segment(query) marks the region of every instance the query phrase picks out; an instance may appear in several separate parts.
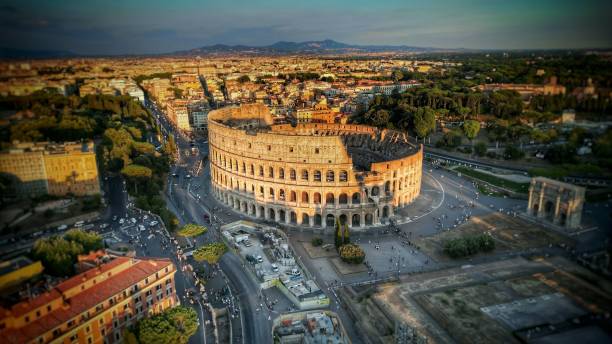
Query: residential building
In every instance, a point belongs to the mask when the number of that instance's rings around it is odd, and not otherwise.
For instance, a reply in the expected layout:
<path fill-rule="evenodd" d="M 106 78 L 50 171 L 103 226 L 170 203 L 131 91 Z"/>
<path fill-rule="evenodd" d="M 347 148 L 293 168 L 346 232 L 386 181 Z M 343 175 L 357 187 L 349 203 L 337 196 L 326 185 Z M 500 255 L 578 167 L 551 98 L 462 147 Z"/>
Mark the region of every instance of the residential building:
<path fill-rule="evenodd" d="M 25 344 L 62 343 L 84 343 L 88 344 L 123 343 L 122 331 L 144 317 L 159 313 L 177 305 L 174 277 L 176 269 L 170 259 L 137 259 L 126 257 L 118 257 L 66 280 L 38 295 L 9 306 L 0 307 L 0 335 L 5 343 Z"/>
<path fill-rule="evenodd" d="M 187 106 L 188 102 L 189 101 L 185 100 L 176 99 L 167 103 L 167 113 L 170 120 L 178 129 L 186 131 L 191 131 L 189 120 L 189 114 Z"/>
<path fill-rule="evenodd" d="M 46 194 L 61 196 L 68 194 L 79 196 L 91 195 L 100 193 L 96 156 L 93 142 L 56 144 L 45 142 L 41 143 L 17 143 L 5 151 L 0 153 L 0 172 L 14 179 L 15 192 L 17 196 L 28 197 Z"/>

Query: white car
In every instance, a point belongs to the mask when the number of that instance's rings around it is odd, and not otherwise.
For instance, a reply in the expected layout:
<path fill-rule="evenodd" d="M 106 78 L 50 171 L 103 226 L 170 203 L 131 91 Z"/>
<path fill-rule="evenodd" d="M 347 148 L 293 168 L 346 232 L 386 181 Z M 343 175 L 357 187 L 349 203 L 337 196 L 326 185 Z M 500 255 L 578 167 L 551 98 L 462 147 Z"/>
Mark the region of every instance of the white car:
<path fill-rule="evenodd" d="M 100 229 L 104 229 L 108 227 L 108 224 L 106 223 L 102 223 L 99 227 Z"/>
<path fill-rule="evenodd" d="M 74 226 L 78 228 L 83 226 L 84 225 L 84 221 L 79 221 L 75 223 Z"/>
<path fill-rule="evenodd" d="M 134 218 L 131 218 L 131 222 L 134 224 L 138 223 L 136 222 L 138 221 Z"/>
<path fill-rule="evenodd" d="M 138 228 L 141 232 L 144 231 L 145 231 L 145 229 L 144 225 L 139 225 Z"/>
<path fill-rule="evenodd" d="M 147 220 L 148 219 L 148 215 L 144 215 L 143 218 L 143 220 Z"/>
<path fill-rule="evenodd" d="M 150 224 L 151 227 L 158 225 L 158 221 L 151 221 Z"/>
<path fill-rule="evenodd" d="M 121 218 L 120 220 L 119 218 L 119 224 L 123 225 L 125 223 L 125 219 Z"/>
<path fill-rule="evenodd" d="M 59 231 L 62 231 L 67 229 L 68 227 L 67 225 L 63 224 L 57 227 L 58 232 Z"/>

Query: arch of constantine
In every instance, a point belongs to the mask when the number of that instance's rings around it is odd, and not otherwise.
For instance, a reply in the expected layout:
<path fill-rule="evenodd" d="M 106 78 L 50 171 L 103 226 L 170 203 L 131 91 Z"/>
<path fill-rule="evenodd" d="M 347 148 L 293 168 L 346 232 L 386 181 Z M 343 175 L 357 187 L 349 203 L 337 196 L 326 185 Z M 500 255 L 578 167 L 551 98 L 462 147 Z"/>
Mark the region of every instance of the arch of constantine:
<path fill-rule="evenodd" d="M 249 104 L 212 111 L 208 115 L 209 141 L 209 155 L 213 193 L 215 197 L 235 210 L 251 216 L 283 223 L 313 227 L 333 227 L 336 220 L 355 228 L 378 225 L 394 214 L 395 210 L 412 202 L 420 194 L 423 148 L 409 143 L 406 133 L 359 125 L 306 123 L 294 127 L 288 124 L 274 125 L 272 116 L 267 107 L 261 104 Z"/>

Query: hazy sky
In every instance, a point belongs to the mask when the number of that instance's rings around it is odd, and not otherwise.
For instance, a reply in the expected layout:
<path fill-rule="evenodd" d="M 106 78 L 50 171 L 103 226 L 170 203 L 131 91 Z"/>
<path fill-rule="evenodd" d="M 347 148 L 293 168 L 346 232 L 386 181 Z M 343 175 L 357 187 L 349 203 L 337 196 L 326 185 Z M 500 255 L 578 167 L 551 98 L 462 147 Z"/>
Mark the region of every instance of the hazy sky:
<path fill-rule="evenodd" d="M 447 48 L 474 48 L 515 49 L 612 47 L 612 0 L 586 0 L 576 1 L 554 0 L 396 0 L 273 0 L 267 1 L 245 0 L 201 1 L 143 0 L 51 0 L 43 1 L 21 0 L 2 0 L 0 7 L 0 46 L 9 48 L 67 50 L 84 54 L 158 53 L 186 49 L 217 43 L 255 45 L 267 45 L 279 40 L 298 41 L 330 39 L 352 44 L 390 44 Z"/>

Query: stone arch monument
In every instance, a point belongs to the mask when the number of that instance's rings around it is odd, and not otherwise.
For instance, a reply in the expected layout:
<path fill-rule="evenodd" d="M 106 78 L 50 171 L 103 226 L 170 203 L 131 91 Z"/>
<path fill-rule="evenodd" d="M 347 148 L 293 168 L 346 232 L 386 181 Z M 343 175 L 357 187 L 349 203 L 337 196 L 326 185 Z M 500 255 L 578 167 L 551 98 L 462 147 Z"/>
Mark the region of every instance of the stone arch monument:
<path fill-rule="evenodd" d="M 532 178 L 529 190 L 529 198 L 527 210 L 527 214 L 541 221 L 551 223 L 557 226 L 569 229 L 574 229 L 580 227 L 583 204 L 585 197 L 585 188 L 551 179 L 542 177 Z"/>

